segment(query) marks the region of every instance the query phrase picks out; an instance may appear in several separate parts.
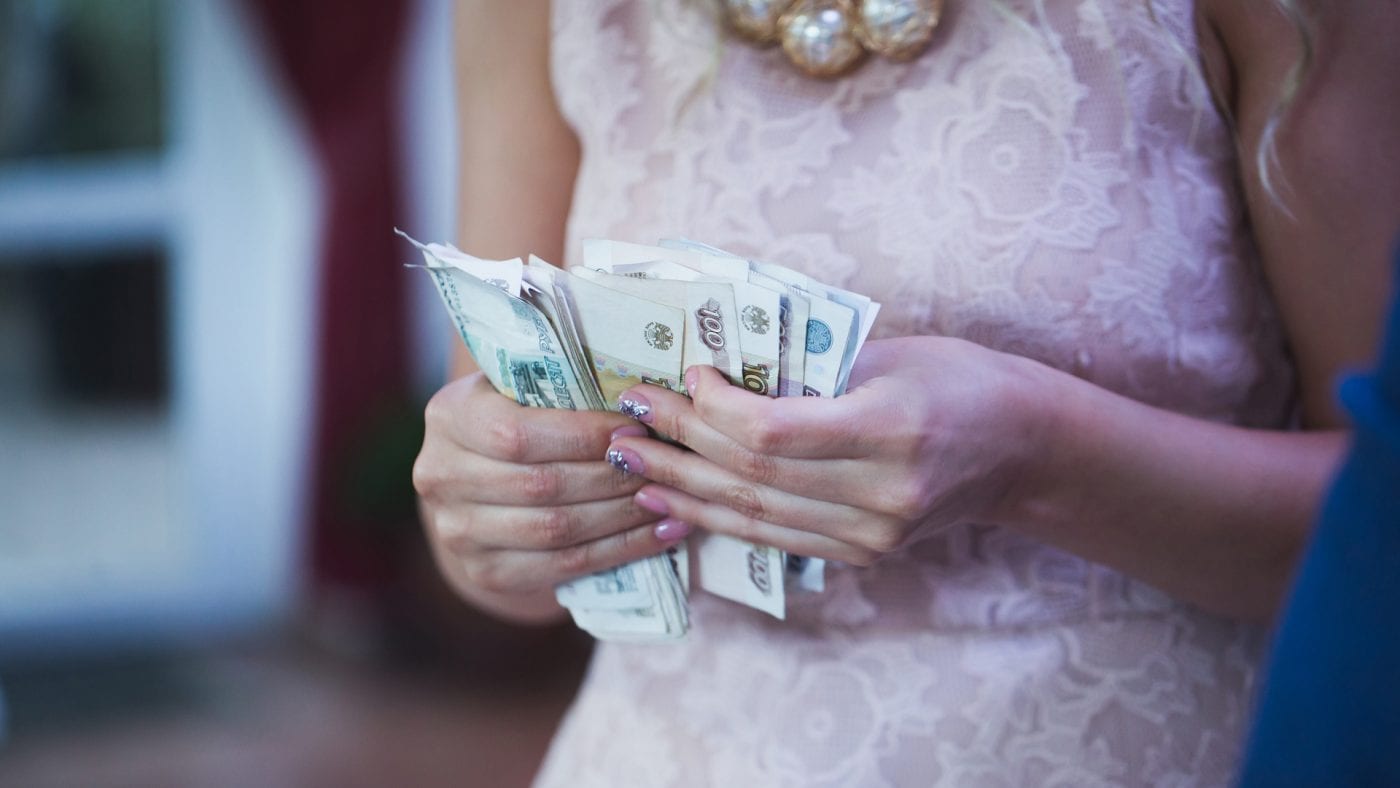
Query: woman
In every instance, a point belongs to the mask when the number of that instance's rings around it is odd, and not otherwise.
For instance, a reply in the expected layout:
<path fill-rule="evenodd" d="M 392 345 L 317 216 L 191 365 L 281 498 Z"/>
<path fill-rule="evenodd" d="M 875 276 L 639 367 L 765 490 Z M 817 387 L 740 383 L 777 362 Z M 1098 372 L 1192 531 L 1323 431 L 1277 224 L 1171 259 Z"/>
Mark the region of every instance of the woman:
<path fill-rule="evenodd" d="M 687 455 L 618 414 L 526 411 L 493 393 L 462 352 L 452 381 L 428 405 L 428 434 L 414 474 L 443 571 L 468 601 L 518 622 L 560 619 L 551 589 L 559 581 L 658 552 L 699 527 L 834 560 L 825 594 L 796 602 L 785 623 L 697 593 L 688 640 L 667 648 L 602 644 L 539 779 L 549 784 L 1224 784 L 1232 772 L 1257 657 L 1258 627 L 1274 610 L 1344 437 L 1329 387 L 1338 370 L 1371 353 L 1388 272 L 1334 261 L 1380 261 L 1400 214 L 1400 105 L 1389 75 L 1400 72 L 1395 3 L 1333 1 L 1302 27 L 1269 0 L 1014 2 L 953 0 L 929 50 L 909 63 L 871 62 L 849 77 L 817 82 L 794 71 L 778 51 L 753 49 L 729 37 L 700 3 L 615 0 L 606 3 L 463 3 L 458 12 L 462 145 L 461 242 L 478 255 L 510 257 L 527 250 L 572 263 L 585 236 L 645 241 L 678 234 L 798 268 L 886 305 L 843 398 L 769 401 L 724 385 L 705 369 L 688 374 L 694 401 L 645 386 L 629 393 L 650 427 L 696 450 Z M 624 477 L 601 461 L 609 449 L 624 452 L 634 473 Z M 1287 83 L 1309 47 L 1316 53 L 1299 91 Z"/>

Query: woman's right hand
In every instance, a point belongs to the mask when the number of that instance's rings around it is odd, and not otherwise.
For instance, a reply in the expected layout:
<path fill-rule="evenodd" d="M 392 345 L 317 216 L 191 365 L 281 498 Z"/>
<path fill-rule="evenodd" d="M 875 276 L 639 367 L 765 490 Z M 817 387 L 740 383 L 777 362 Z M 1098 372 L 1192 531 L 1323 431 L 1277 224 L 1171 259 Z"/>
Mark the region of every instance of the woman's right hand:
<path fill-rule="evenodd" d="M 644 434 L 644 428 L 618 413 L 527 408 L 501 396 L 479 372 L 447 384 L 427 404 L 425 440 L 412 472 L 431 545 L 444 573 L 463 596 L 498 615 L 522 621 L 556 620 L 561 612 L 552 592 L 556 584 L 665 551 L 685 536 L 688 527 L 638 508 L 632 496 L 647 480 L 619 472 L 602 459 L 615 433 L 622 435 Z"/>

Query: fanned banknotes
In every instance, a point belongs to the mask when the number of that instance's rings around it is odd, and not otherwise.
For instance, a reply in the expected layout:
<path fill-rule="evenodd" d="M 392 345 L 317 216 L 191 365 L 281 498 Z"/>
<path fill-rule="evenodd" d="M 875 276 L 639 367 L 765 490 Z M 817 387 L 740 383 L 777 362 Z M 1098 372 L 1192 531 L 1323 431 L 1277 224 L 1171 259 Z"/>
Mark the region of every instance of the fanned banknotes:
<path fill-rule="evenodd" d="M 425 267 L 464 343 L 497 391 L 525 406 L 571 409 L 614 409 L 623 390 L 644 382 L 684 394 L 683 372 L 695 363 L 715 367 L 734 384 L 764 396 L 837 396 L 845 391 L 852 365 L 878 314 L 880 304 L 775 264 L 748 260 L 693 241 L 673 238 L 652 246 L 604 240 L 584 241 L 584 264 L 566 272 L 534 257 L 499 261 L 476 258 L 451 246 L 410 240 L 423 253 Z M 555 595 L 579 626 L 600 639 L 654 641 L 682 638 L 689 627 L 688 601 L 692 574 L 698 588 L 783 619 L 789 595 L 823 591 L 824 562 L 720 535 L 699 532 L 666 553 L 562 584 Z"/>

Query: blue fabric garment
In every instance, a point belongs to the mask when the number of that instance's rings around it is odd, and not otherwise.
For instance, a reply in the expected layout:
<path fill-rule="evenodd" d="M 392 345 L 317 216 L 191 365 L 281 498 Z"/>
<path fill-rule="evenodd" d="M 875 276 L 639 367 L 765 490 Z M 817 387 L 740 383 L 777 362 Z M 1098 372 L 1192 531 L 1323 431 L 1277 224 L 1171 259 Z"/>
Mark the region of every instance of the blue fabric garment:
<path fill-rule="evenodd" d="M 1375 371 L 1345 379 L 1339 397 L 1355 423 L 1355 439 L 1326 501 L 1277 635 L 1241 777 L 1241 786 L 1400 786 L 1400 292 L 1392 304 L 1381 355 Z M 1400 253 L 1396 256 L 1397 282 L 1400 286 Z"/>

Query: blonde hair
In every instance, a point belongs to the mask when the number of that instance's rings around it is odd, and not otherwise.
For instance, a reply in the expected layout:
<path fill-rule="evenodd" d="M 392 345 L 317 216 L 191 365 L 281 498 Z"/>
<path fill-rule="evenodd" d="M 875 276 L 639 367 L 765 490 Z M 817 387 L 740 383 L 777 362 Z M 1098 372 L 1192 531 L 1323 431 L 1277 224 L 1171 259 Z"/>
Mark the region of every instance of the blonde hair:
<path fill-rule="evenodd" d="M 1293 25 L 1301 54 L 1286 73 L 1274 105 L 1271 109 L 1260 135 L 1255 161 L 1262 187 L 1276 206 L 1289 212 L 1279 188 L 1288 186 L 1279 161 L 1277 149 L 1277 136 L 1280 128 L 1301 90 L 1307 73 L 1311 69 L 1315 54 L 1311 21 L 1301 7 L 1299 0 L 1274 0 L 1275 4 Z"/>

